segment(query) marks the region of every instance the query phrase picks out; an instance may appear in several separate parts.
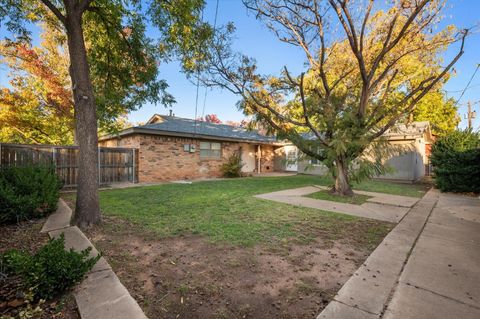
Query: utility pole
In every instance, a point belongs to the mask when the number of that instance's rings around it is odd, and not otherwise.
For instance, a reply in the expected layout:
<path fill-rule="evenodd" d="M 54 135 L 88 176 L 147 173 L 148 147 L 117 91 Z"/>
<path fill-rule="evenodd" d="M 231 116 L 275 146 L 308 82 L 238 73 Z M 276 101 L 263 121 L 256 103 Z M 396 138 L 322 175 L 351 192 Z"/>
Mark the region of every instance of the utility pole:
<path fill-rule="evenodd" d="M 468 109 L 467 113 L 466 118 L 468 122 L 468 128 L 471 129 L 472 127 L 473 118 L 474 120 L 476 117 L 476 111 L 472 111 L 472 103 L 469 101 L 467 104 Z"/>

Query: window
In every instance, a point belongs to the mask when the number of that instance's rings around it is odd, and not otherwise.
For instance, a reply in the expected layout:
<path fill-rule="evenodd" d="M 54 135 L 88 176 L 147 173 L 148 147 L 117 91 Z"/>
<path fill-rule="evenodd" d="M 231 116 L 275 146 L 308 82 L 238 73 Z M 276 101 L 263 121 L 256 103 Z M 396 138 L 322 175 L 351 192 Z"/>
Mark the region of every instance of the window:
<path fill-rule="evenodd" d="M 310 157 L 310 164 L 315 165 L 320 165 L 321 163 L 321 161 L 315 158 Z M 322 153 L 322 149 L 318 148 L 316 148 L 316 152 L 317 154 L 321 154 Z"/>
<path fill-rule="evenodd" d="M 209 142 L 200 142 L 200 157 L 203 158 L 220 158 L 221 156 L 221 143 Z"/>

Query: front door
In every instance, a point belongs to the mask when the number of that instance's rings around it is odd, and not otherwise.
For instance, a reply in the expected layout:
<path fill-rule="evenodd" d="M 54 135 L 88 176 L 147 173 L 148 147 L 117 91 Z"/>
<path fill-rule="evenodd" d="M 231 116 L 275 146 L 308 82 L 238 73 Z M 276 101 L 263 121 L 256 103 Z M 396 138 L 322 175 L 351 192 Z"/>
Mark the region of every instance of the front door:
<path fill-rule="evenodd" d="M 295 146 L 285 146 L 286 162 L 285 170 L 288 171 L 292 171 L 296 172 L 298 170 L 298 166 L 297 149 Z"/>
<path fill-rule="evenodd" d="M 256 167 L 256 149 L 255 145 L 249 144 L 242 144 L 241 151 L 241 156 L 242 164 L 244 164 L 242 168 L 242 172 L 247 173 L 251 173 L 255 171 Z"/>

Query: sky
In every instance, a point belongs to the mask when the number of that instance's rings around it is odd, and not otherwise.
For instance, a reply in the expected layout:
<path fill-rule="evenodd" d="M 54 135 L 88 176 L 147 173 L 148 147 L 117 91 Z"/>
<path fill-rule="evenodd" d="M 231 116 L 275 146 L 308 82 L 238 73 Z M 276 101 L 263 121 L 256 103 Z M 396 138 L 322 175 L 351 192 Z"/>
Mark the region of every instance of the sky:
<path fill-rule="evenodd" d="M 264 74 L 278 74 L 283 67 L 287 65 L 292 74 L 298 74 L 304 70 L 304 56 L 300 50 L 289 45 L 279 42 L 263 24 L 247 11 L 240 0 L 219 0 L 217 25 L 223 25 L 229 22 L 233 22 L 236 28 L 234 44 L 235 49 L 257 60 L 260 72 Z M 175 98 L 177 102 L 172 108 L 174 114 L 181 117 L 194 118 L 196 103 L 196 85 L 187 80 L 178 63 L 173 62 L 160 65 L 160 72 L 159 77 L 166 80 L 169 85 L 169 91 Z M 208 114 L 217 114 L 222 121 L 232 120 L 239 121 L 245 117 L 237 108 L 236 103 L 240 98 L 231 93 L 220 89 L 206 90 L 200 86 L 197 108 L 197 115 Z M 480 63 L 480 33 L 475 33 L 466 40 L 465 53 L 457 63 L 455 67 L 456 73 L 447 83 L 444 88 L 449 96 L 458 99 L 472 76 L 478 63 Z M 480 0 L 448 0 L 445 18 L 441 24 L 454 24 L 459 28 L 469 28 L 479 24 Z M 459 102 L 459 112 L 462 118 L 461 128 L 466 127 L 466 122 L 465 118 L 468 101 L 479 103 L 472 105 L 479 115 L 474 121 L 474 128 L 480 128 L 480 69 Z M 138 110 L 129 114 L 129 121 L 134 123 L 147 121 L 154 113 L 167 114 L 169 111 L 160 105 L 153 105 L 147 103 Z M 204 11 L 204 18 L 213 24 L 216 0 L 207 0 L 207 5 Z M 0 85 L 5 85 L 7 72 L 5 67 L 0 66 Z M 454 46 L 445 53 L 445 61 L 455 55 L 459 46 Z M 156 30 L 150 29 L 147 31 L 153 34 Z"/>
<path fill-rule="evenodd" d="M 265 74 L 277 74 L 286 65 L 293 74 L 302 72 L 305 60 L 304 56 L 300 50 L 277 40 L 265 26 L 246 10 L 240 0 L 219 0 L 217 24 L 221 25 L 232 21 L 236 28 L 234 44 L 237 50 L 256 59 L 261 72 Z M 187 80 L 176 62 L 160 66 L 160 77 L 167 80 L 170 86 L 169 90 L 174 96 L 177 102 L 172 109 L 176 116 L 195 118 L 196 85 Z M 457 100 L 466 86 L 480 60 L 480 34 L 476 33 L 469 37 L 465 46 L 465 52 L 455 67 L 456 75 L 451 78 L 445 86 L 448 95 Z M 197 107 L 197 114 L 201 116 L 205 104 L 204 114 L 217 114 L 222 121 L 231 120 L 239 121 L 245 116 L 235 107 L 239 97 L 229 92 L 219 89 L 208 90 L 205 100 L 205 88 L 200 87 L 199 99 Z M 480 0 L 448 0 L 443 24 L 454 24 L 459 28 L 469 28 L 479 24 Z M 475 129 L 480 127 L 480 69 L 459 102 L 459 112 L 462 118 L 461 127 L 466 127 L 465 115 L 468 101 L 479 103 L 473 106 L 478 115 L 474 122 Z M 146 104 L 141 109 L 130 114 L 129 118 L 131 122 L 145 121 L 154 113 L 168 113 L 163 106 Z M 212 23 L 214 20 L 216 0 L 208 0 L 203 17 Z M 446 53 L 445 60 L 456 54 L 459 46 L 455 46 Z"/>

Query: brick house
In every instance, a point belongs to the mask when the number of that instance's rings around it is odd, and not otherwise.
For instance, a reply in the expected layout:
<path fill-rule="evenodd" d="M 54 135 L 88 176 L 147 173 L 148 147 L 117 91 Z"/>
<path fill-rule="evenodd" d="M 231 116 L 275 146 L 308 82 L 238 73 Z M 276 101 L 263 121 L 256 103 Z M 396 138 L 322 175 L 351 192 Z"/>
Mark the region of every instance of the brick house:
<path fill-rule="evenodd" d="M 144 125 L 128 128 L 115 135 L 102 136 L 99 140 L 100 146 L 115 147 L 132 147 L 138 149 L 137 163 L 138 167 L 138 182 L 170 181 L 175 180 L 220 177 L 222 164 L 234 153 L 240 154 L 244 166 L 242 170 L 245 174 L 273 172 L 275 167 L 282 168 L 276 160 L 277 154 L 281 157 L 283 146 L 275 137 L 262 135 L 257 132 L 229 125 L 209 123 L 171 116 L 160 115 L 156 114 Z"/>
<path fill-rule="evenodd" d="M 195 120 L 155 114 L 145 125 L 128 128 L 115 135 L 108 135 L 100 138 L 99 146 L 116 147 L 130 147 L 138 149 L 137 164 L 139 182 L 150 182 L 221 177 L 221 167 L 233 153 L 240 154 L 243 164 L 242 171 L 246 174 L 280 171 L 296 172 L 304 174 L 323 175 L 328 174 L 326 167 L 317 161 L 304 158 L 296 147 L 287 141 L 278 141 L 274 136 L 267 136 L 241 128 L 228 125 L 203 122 Z M 399 124 L 388 131 L 384 135 L 392 145 L 400 146 L 405 149 L 401 154 L 385 160 L 394 170 L 391 174 L 376 177 L 395 180 L 416 181 L 429 173 L 429 151 L 434 138 L 431 132 L 429 122 L 415 122 L 407 125 Z"/>

